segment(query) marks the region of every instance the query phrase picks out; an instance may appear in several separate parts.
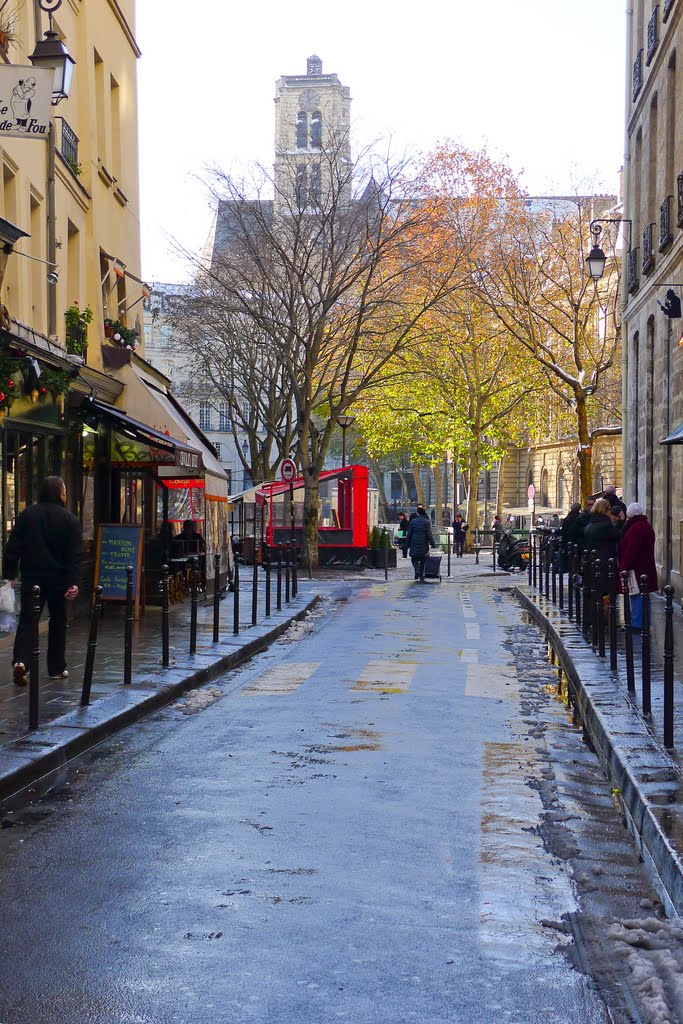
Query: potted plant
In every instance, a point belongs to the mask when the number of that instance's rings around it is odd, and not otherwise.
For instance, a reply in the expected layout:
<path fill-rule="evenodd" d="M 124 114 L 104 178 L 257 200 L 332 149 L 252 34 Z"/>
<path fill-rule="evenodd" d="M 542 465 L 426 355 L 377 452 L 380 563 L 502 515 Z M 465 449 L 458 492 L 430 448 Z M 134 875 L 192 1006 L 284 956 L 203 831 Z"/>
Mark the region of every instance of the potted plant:
<path fill-rule="evenodd" d="M 19 4 L 10 5 L 10 0 L 0 0 L 0 49 L 7 55 L 10 45 L 17 41 L 17 34 L 16 30 L 17 20 L 19 13 Z"/>
<path fill-rule="evenodd" d="M 139 344 L 137 332 L 132 328 L 128 328 L 120 320 L 105 319 L 104 325 L 105 329 L 105 336 L 116 344 L 124 348 L 135 350 Z"/>
<path fill-rule="evenodd" d="M 66 336 L 66 348 L 69 353 L 85 357 L 87 342 L 87 329 L 94 316 L 92 309 L 88 306 L 84 310 L 80 308 L 78 302 L 75 302 L 65 310 Z"/>

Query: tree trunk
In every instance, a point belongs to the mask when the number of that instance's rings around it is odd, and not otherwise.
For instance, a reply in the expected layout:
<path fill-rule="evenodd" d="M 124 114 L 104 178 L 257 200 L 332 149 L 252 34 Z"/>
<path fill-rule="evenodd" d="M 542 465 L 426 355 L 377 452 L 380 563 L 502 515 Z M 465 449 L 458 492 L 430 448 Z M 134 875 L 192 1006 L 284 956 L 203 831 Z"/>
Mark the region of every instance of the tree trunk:
<path fill-rule="evenodd" d="M 416 488 L 417 499 L 417 503 L 424 506 L 424 496 L 420 472 L 420 467 L 416 464 L 411 465 Z"/>
<path fill-rule="evenodd" d="M 581 500 L 583 507 L 592 492 L 592 455 L 591 442 L 588 425 L 586 398 L 583 393 L 576 393 L 576 400 L 577 432 L 578 433 L 579 447 L 578 455 L 580 474 Z"/>
<path fill-rule="evenodd" d="M 402 503 L 406 511 L 409 510 L 410 504 L 410 493 L 405 473 L 403 470 L 398 470 L 399 475 L 402 487 Z"/>
<path fill-rule="evenodd" d="M 304 473 L 305 484 L 304 495 L 304 518 L 302 534 L 302 552 L 303 563 L 312 570 L 319 569 L 318 534 L 319 504 L 319 477 L 317 473 L 309 471 Z"/>
<path fill-rule="evenodd" d="M 475 531 L 478 527 L 478 499 L 479 467 L 478 444 L 474 439 L 470 443 L 468 463 L 469 490 L 467 504 L 467 520 L 469 528 L 466 538 L 465 551 L 471 551 L 473 546 Z"/>
<path fill-rule="evenodd" d="M 502 520 L 502 511 L 504 495 L 503 467 L 504 463 L 504 455 L 498 460 L 498 476 L 497 483 L 496 506 L 496 513 Z"/>
<path fill-rule="evenodd" d="M 437 530 L 441 530 L 443 519 L 443 485 L 442 466 L 440 462 L 433 470 L 435 485 L 435 526 Z"/>

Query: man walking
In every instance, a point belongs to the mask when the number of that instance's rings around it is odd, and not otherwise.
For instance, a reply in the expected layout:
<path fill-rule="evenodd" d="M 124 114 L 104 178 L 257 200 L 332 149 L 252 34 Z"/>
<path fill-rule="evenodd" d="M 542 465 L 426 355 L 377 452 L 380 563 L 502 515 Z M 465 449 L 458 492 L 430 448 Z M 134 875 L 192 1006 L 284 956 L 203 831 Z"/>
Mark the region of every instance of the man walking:
<path fill-rule="evenodd" d="M 9 536 L 4 555 L 3 578 L 11 580 L 21 573 L 21 607 L 13 654 L 13 678 L 16 685 L 27 685 L 27 672 L 32 650 L 32 588 L 40 586 L 41 611 L 47 600 L 49 614 L 48 647 L 47 657 L 49 678 L 67 678 L 65 653 L 66 637 L 66 601 L 73 601 L 78 595 L 78 583 L 80 578 L 82 538 L 79 520 L 66 509 L 66 486 L 61 478 L 54 476 L 45 479 L 40 490 L 38 502 L 29 506 L 20 513 Z"/>
<path fill-rule="evenodd" d="M 455 517 L 453 523 L 453 535 L 456 557 L 461 558 L 463 556 L 466 538 L 466 534 L 468 530 L 468 524 L 459 511 Z"/>
<path fill-rule="evenodd" d="M 415 580 L 424 581 L 425 564 L 430 548 L 435 546 L 430 520 L 423 506 L 418 505 L 416 517 L 409 522 L 406 540 L 409 546 L 410 554 L 415 574 Z"/>

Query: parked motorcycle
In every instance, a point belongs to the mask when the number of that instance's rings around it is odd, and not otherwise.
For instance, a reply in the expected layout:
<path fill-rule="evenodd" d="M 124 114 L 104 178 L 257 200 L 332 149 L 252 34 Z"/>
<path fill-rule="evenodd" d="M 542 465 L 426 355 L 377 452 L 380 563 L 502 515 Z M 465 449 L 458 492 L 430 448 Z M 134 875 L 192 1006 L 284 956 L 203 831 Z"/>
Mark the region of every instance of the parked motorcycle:
<path fill-rule="evenodd" d="M 498 566 L 505 571 L 527 571 L 529 562 L 530 552 L 528 540 L 514 537 L 508 533 L 504 533 L 498 542 L 497 555 Z"/>

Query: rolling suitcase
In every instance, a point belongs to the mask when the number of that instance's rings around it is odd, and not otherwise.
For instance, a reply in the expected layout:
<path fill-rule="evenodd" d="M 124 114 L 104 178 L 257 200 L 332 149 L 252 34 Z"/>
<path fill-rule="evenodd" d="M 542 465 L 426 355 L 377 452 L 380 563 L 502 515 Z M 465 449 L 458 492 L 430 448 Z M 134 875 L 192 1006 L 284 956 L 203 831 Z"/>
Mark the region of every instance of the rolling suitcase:
<path fill-rule="evenodd" d="M 424 577 L 426 579 L 437 579 L 441 582 L 441 575 L 440 570 L 442 554 L 434 555 L 429 554 L 426 559 Z"/>

